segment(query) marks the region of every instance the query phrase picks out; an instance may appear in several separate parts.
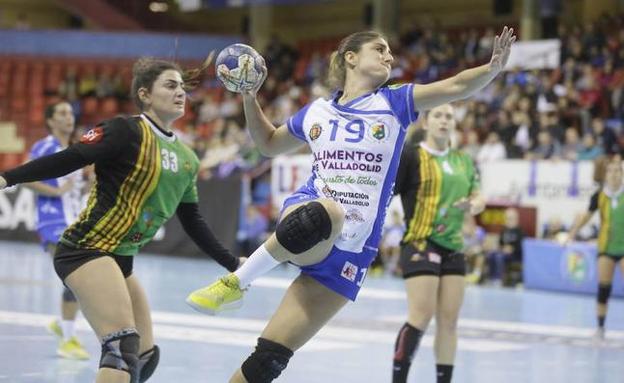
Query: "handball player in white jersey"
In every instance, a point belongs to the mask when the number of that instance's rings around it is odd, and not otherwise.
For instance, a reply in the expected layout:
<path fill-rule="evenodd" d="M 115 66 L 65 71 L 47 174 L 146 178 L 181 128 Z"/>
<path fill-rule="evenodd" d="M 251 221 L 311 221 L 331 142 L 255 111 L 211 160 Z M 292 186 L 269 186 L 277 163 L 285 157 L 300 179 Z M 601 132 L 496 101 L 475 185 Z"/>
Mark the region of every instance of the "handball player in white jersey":
<path fill-rule="evenodd" d="M 301 273 L 289 287 L 280 305 L 259 338 L 255 350 L 234 374 L 229 382 L 264 383 L 274 381 L 286 367 L 294 352 L 306 343 L 350 300 L 354 300 L 365 278 L 369 266 L 377 253 L 382 228 L 408 126 L 418 118 L 419 112 L 469 96 L 489 83 L 503 69 L 515 37 L 512 30 L 505 27 L 501 35 L 496 37 L 491 61 L 487 64 L 463 71 L 451 78 L 425 85 L 408 84 L 384 86 L 390 76 L 393 58 L 385 38 L 377 32 L 357 32 L 343 39 L 331 59 L 329 74 L 336 91 L 329 99 L 318 99 L 305 106 L 280 127 L 275 128 L 265 116 L 255 96 L 262 83 L 242 96 L 248 130 L 259 149 L 265 156 L 274 156 L 295 150 L 303 145 L 310 145 L 314 158 L 311 175 L 306 183 L 285 201 L 275 233 L 236 271 L 223 277 L 211 285 L 190 294 L 186 302 L 199 311 L 213 313 L 241 306 L 243 292 L 257 278 L 283 262 L 289 262 L 301 267 Z"/>
<path fill-rule="evenodd" d="M 67 227 L 75 221 L 83 207 L 83 192 L 87 184 L 84 180 L 83 170 L 79 169 L 62 177 L 29 183 L 25 185 L 36 192 L 37 220 L 37 230 L 42 246 L 47 253 L 53 256 L 60 237 Z M 30 160 L 57 153 L 70 145 L 71 137 L 74 132 L 75 119 L 71 105 L 65 101 L 58 101 L 47 106 L 44 112 L 44 116 L 49 135 L 34 143 L 30 151 Z M 50 332 L 58 337 L 59 341 L 57 352 L 59 356 L 70 359 L 88 359 L 89 355 L 77 338 L 75 332 L 75 321 L 79 307 L 73 292 L 64 286 L 61 301 L 61 318 L 53 320 L 47 327 Z"/>

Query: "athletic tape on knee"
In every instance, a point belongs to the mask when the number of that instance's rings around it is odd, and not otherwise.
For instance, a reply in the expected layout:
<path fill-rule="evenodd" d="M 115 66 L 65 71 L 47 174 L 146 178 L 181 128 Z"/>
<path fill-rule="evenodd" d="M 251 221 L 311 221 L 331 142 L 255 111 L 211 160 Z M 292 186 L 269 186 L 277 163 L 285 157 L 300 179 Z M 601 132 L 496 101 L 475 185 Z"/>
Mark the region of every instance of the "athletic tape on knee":
<path fill-rule="evenodd" d="M 599 284 L 597 299 L 598 302 L 602 304 L 606 304 L 609 300 L 612 288 L 612 284 Z"/>
<path fill-rule="evenodd" d="M 102 355 L 100 361 L 100 368 L 110 368 L 128 372 L 131 377 L 131 383 L 138 382 L 138 375 L 137 371 L 139 358 L 138 355 L 140 338 L 138 332 L 133 328 L 127 328 L 107 335 L 102 338 Z"/>
<path fill-rule="evenodd" d="M 241 367 L 241 370 L 248 383 L 269 383 L 276 379 L 287 366 L 289 359 L 293 356 L 293 351 L 286 347 L 278 343 L 262 338 L 258 338 L 258 343 L 255 350 L 245 361 Z"/>
<path fill-rule="evenodd" d="M 296 209 L 284 218 L 278 225 L 276 229 L 276 237 L 278 241 L 285 249 L 294 254 L 300 254 L 312 248 L 322 240 L 328 239 L 331 233 L 331 220 L 328 213 L 323 205 L 318 202 L 314 201 Z"/>
<path fill-rule="evenodd" d="M 69 288 L 65 287 L 62 295 L 63 301 L 68 302 L 76 302 L 77 300 L 75 296 L 71 290 Z"/>

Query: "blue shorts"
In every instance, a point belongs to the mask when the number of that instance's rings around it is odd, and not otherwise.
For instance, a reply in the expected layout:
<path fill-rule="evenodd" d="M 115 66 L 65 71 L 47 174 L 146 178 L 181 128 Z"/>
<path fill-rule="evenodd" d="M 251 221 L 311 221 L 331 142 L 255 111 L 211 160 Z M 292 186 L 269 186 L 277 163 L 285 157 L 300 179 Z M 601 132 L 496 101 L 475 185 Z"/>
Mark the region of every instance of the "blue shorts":
<path fill-rule="evenodd" d="M 355 301 L 357 295 L 363 283 L 370 265 L 377 255 L 377 251 L 365 249 L 359 253 L 345 251 L 333 246 L 326 258 L 317 264 L 306 266 L 300 266 L 302 274 L 310 276 L 329 289 L 353 301 Z M 298 191 L 290 197 L 285 200 L 282 210 L 294 204 L 314 200 L 319 198 L 318 196 Z"/>
<path fill-rule="evenodd" d="M 60 239 L 61 236 L 65 230 L 67 226 L 51 225 L 39 229 L 38 232 L 40 239 L 42 245 L 44 249 L 50 244 L 56 245 Z"/>
<path fill-rule="evenodd" d="M 317 264 L 300 267 L 302 274 L 310 276 L 329 289 L 355 302 L 355 300 L 360 289 L 365 279 L 369 266 L 377 255 L 377 251 L 365 250 L 360 253 L 355 253 L 341 250 L 334 246 L 326 258 Z"/>

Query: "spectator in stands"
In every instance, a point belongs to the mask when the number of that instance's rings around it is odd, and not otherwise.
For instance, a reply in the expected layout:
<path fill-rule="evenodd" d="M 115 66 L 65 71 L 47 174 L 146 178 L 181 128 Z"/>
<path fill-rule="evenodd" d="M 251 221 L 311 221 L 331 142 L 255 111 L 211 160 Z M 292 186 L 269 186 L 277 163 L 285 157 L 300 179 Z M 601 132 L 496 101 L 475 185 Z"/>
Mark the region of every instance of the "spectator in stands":
<path fill-rule="evenodd" d="M 95 74 L 95 68 L 89 67 L 86 72 L 80 78 L 78 85 L 78 93 L 81 98 L 87 97 L 96 96 L 96 91 L 98 83 Z"/>
<path fill-rule="evenodd" d="M 517 132 L 518 128 L 511 120 L 511 113 L 507 110 L 502 109 L 498 111 L 496 115 L 496 119 L 491 125 L 489 130 L 497 133 L 501 141 L 505 147 L 505 153 L 515 152 L 516 150 L 513 140 Z"/>
<path fill-rule="evenodd" d="M 240 103 L 235 94 L 229 92 L 224 93 L 224 98 L 220 105 L 219 116 L 222 118 L 226 119 L 239 117 L 241 112 Z"/>
<path fill-rule="evenodd" d="M 115 85 L 112 78 L 108 72 L 102 72 L 97 80 L 95 91 L 95 95 L 99 98 L 103 98 L 113 96 L 115 91 L 114 87 Z"/>
<path fill-rule="evenodd" d="M 573 127 L 569 127 L 565 132 L 565 139 L 561 149 L 561 157 L 564 159 L 574 161 L 579 159 L 579 155 L 582 151 L 584 147 L 580 141 L 577 129 Z"/>
<path fill-rule="evenodd" d="M 519 223 L 519 214 L 516 208 L 509 208 L 505 210 L 505 225 L 503 231 L 500 233 L 498 250 L 488 254 L 488 261 L 490 278 L 497 284 L 501 283 L 506 286 L 511 286 L 522 281 L 521 276 L 521 271 L 523 255 L 522 242 L 524 235 Z"/>
<path fill-rule="evenodd" d="M 476 162 L 479 152 L 481 148 L 479 141 L 478 133 L 473 129 L 464 132 L 464 138 L 465 144 L 461 146 L 461 150 L 467 154 Z"/>
<path fill-rule="evenodd" d="M 549 219 L 547 223 L 543 226 L 542 238 L 552 240 L 559 240 L 561 236 L 566 233 L 566 229 L 562 221 L 559 217 L 555 216 Z"/>
<path fill-rule="evenodd" d="M 490 132 L 487 137 L 484 143 L 481 147 L 477 155 L 476 161 L 480 165 L 487 163 L 505 159 L 506 157 L 506 151 L 505 146 L 500 140 L 498 133 L 494 132 Z"/>
<path fill-rule="evenodd" d="M 610 155 L 620 153 L 621 150 L 619 145 L 618 140 L 616 135 L 612 129 L 606 127 L 603 119 L 599 117 L 594 117 L 591 122 L 591 129 L 593 133 L 597 140 L 596 144 L 603 148 L 605 154 Z"/>
<path fill-rule="evenodd" d="M 557 141 L 553 140 L 551 133 L 547 130 L 540 130 L 537 135 L 537 143 L 535 147 L 527 154 L 525 158 L 534 160 L 537 159 L 556 159 L 560 158 L 561 153 L 561 149 L 560 145 Z"/>
<path fill-rule="evenodd" d="M 78 99 L 78 82 L 77 71 L 74 66 L 70 66 L 67 70 L 65 78 L 59 85 L 58 93 L 62 98 L 67 100 L 71 102 Z"/>
<path fill-rule="evenodd" d="M 221 132 L 214 135 L 209 142 L 206 150 L 200 164 L 200 171 L 204 173 L 207 179 L 212 176 L 223 177 L 229 175 L 235 166 L 240 166 L 242 160 L 239 152 L 240 148 L 240 144 L 237 140 L 237 132 L 240 128 L 235 121 L 229 120 L 226 124 Z"/>
<path fill-rule="evenodd" d="M 480 226 L 478 226 L 474 216 L 467 214 L 464 217 L 464 224 L 462 230 L 464 241 L 464 245 L 463 252 L 466 256 L 466 262 L 469 270 L 466 276 L 466 281 L 469 283 L 481 283 L 485 274 L 484 270 L 485 266 L 485 258 L 484 245 L 486 234 L 485 230 Z"/>
<path fill-rule="evenodd" d="M 579 149 L 577 157 L 578 160 L 594 160 L 600 157 L 604 154 L 604 150 L 602 146 L 596 145 L 594 135 L 591 133 L 587 133 L 583 135 L 580 149 Z"/>

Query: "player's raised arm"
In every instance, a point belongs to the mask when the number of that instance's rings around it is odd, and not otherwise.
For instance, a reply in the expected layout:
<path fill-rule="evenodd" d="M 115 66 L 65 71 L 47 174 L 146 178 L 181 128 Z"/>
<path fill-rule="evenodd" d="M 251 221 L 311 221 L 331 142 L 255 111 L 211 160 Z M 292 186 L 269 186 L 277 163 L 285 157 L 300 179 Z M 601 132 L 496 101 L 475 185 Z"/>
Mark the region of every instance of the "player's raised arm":
<path fill-rule="evenodd" d="M 496 36 L 494 40 L 492 56 L 489 63 L 481 66 L 465 70 L 452 77 L 428 84 L 421 85 L 419 84 L 414 85 L 413 91 L 414 103 L 415 109 L 420 111 L 429 110 L 440 105 L 469 97 L 492 81 L 504 67 L 508 60 L 512 45 L 516 38 L 513 29 L 505 26 L 501 34 Z"/>
<path fill-rule="evenodd" d="M 243 106 L 247 124 L 246 124 L 250 134 L 254 142 L 262 154 L 268 157 L 273 157 L 280 154 L 292 151 L 302 146 L 304 142 L 292 135 L 285 124 L 277 128 L 267 119 L 261 108 L 255 95 L 243 94 Z"/>

